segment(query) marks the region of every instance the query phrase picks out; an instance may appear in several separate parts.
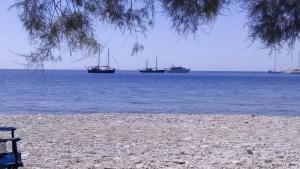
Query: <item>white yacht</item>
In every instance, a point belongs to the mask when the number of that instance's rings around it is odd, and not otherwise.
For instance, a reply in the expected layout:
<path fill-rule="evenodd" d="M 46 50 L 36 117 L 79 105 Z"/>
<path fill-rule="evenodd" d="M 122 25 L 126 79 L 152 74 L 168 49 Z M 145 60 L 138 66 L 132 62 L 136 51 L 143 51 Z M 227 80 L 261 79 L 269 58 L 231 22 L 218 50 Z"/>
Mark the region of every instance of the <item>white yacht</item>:
<path fill-rule="evenodd" d="M 191 70 L 186 68 L 185 68 L 181 66 L 171 66 L 170 68 L 166 69 L 166 73 L 187 73 Z"/>
<path fill-rule="evenodd" d="M 299 63 L 298 68 L 292 69 L 291 69 L 284 71 L 284 73 L 293 74 L 300 74 L 300 52 L 299 54 Z"/>
<path fill-rule="evenodd" d="M 293 74 L 300 74 L 300 69 L 298 68 L 299 69 L 294 69 L 290 72 L 288 73 Z"/>

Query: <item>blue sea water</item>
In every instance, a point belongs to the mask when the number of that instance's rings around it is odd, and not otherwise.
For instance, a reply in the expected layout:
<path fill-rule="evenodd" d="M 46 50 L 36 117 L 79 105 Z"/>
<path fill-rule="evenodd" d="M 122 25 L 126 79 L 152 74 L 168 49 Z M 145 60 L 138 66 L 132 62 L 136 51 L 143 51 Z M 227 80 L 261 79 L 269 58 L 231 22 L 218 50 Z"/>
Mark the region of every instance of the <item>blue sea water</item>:
<path fill-rule="evenodd" d="M 0 70 L 0 114 L 31 114 L 50 113 L 59 114 L 111 112 L 178 113 L 197 113 L 204 114 L 208 113 L 227 114 L 252 114 L 275 115 L 300 115 L 300 75 L 278 74 L 273 74 L 254 72 L 192 72 L 185 74 L 144 74 L 134 71 L 118 71 L 114 74 L 89 74 L 83 70 L 47 70 L 43 71 L 25 70 Z"/>

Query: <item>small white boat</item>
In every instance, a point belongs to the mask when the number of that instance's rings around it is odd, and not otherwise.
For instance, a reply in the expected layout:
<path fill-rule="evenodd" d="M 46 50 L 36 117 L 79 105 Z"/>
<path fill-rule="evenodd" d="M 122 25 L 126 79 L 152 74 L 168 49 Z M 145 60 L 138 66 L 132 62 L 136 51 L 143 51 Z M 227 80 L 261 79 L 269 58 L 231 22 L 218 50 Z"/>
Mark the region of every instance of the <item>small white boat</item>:
<path fill-rule="evenodd" d="M 299 55 L 299 64 L 298 68 L 288 70 L 284 71 L 284 73 L 293 74 L 300 74 L 300 52 Z"/>
<path fill-rule="evenodd" d="M 293 70 L 287 72 L 287 73 L 292 74 L 300 74 L 300 69 L 298 67 L 297 69 L 293 69 Z"/>

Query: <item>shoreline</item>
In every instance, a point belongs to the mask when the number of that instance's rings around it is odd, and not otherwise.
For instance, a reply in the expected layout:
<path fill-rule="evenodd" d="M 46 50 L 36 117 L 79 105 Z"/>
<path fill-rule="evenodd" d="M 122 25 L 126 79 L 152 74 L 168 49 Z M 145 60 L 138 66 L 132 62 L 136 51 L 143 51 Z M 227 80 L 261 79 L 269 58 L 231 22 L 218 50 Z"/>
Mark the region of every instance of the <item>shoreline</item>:
<path fill-rule="evenodd" d="M 170 112 L 160 112 L 156 113 L 150 112 L 86 112 L 66 113 L 8 113 L 0 112 L 0 117 L 3 116 L 81 116 L 88 115 L 86 116 L 93 115 L 146 115 L 144 116 L 152 115 L 165 116 L 163 115 L 186 116 L 249 116 L 254 117 L 252 116 L 263 117 L 281 117 L 286 118 L 284 117 L 290 118 L 288 117 L 295 118 L 300 118 L 300 113 L 299 115 L 291 114 L 268 114 L 242 113 L 197 113 L 177 112 L 176 113 Z"/>
<path fill-rule="evenodd" d="M 271 168 L 300 168 L 300 117 L 296 116 L 230 115 L 208 114 L 159 114 L 137 113 L 96 113 L 94 114 L 81 114 L 67 115 L 61 114 L 19 115 L 0 115 L 0 126 L 17 126 L 16 136 L 22 139 L 19 145 L 25 168 L 100 168 L 181 168 Z"/>

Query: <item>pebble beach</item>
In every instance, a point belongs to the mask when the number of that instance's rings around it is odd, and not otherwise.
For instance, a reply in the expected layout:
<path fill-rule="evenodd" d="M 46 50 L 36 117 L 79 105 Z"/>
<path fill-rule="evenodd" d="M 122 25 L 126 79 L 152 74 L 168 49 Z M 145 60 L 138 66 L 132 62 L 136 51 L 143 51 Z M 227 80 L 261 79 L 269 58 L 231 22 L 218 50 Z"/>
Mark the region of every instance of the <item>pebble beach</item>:
<path fill-rule="evenodd" d="M 122 114 L 100 113 L 98 114 L 64 115 L 1 115 L 0 126 L 17 126 L 16 136 L 22 139 L 19 143 L 19 150 L 21 151 L 25 169 L 46 169 L 54 168 L 63 169 L 67 168 L 84 169 L 131 169 L 135 168 L 158 169 L 229 169 L 236 168 L 240 169 L 267 168 L 293 169 L 300 168 L 300 117 L 239 115 L 206 115 L 184 114 L 134 114 L 126 113 Z M 4 137 L 2 132 L 0 136 Z"/>

